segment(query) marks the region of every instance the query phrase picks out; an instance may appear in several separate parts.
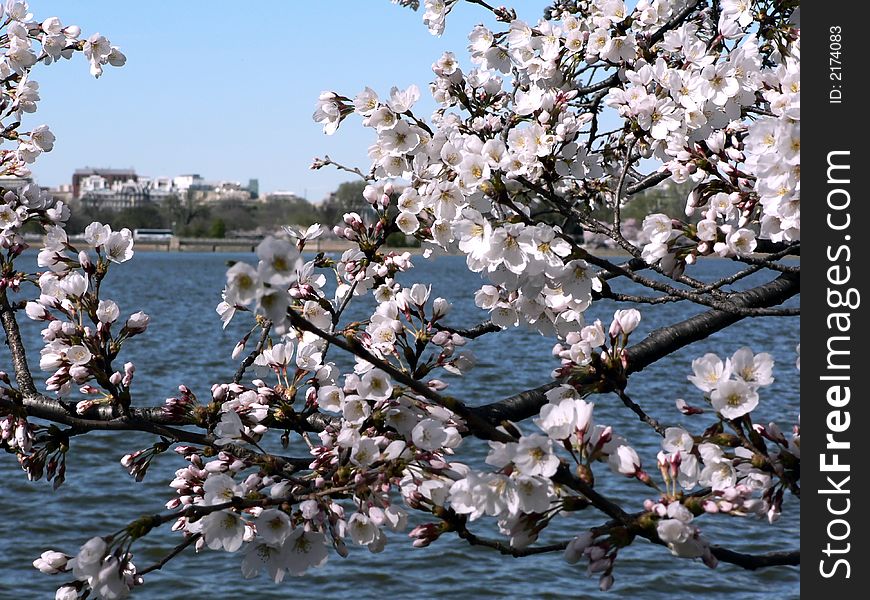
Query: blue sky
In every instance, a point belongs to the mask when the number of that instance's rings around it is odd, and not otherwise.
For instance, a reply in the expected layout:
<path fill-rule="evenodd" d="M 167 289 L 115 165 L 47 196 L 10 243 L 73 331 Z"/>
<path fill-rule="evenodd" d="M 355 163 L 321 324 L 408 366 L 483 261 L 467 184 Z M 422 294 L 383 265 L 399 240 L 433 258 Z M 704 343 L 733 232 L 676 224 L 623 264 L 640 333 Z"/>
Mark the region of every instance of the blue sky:
<path fill-rule="evenodd" d="M 127 54 L 128 64 L 120 69 L 108 68 L 98 81 L 89 75 L 84 57 L 33 70 L 42 98 L 37 113 L 28 116 L 24 126 L 47 123 L 59 138 L 53 151 L 40 157 L 32 171 L 41 185 L 68 183 L 75 167 L 134 167 L 140 174 L 152 176 L 198 173 L 207 179 L 243 181 L 258 177 L 261 191 L 292 190 L 318 202 L 349 175 L 331 170 L 309 171 L 312 157 L 327 154 L 339 161 L 367 168 L 366 150 L 375 136 L 349 118 L 334 136 L 325 136 L 311 118 L 319 92 L 330 89 L 352 96 L 368 85 L 385 97 L 393 84 L 403 88 L 414 82 L 423 89 L 422 113 L 428 116 L 434 106 L 426 88 L 433 77 L 429 66 L 446 50 L 453 50 L 467 67 L 467 34 L 478 21 L 493 24 L 490 14 L 479 7 L 460 3 L 450 16 L 444 37 L 430 36 L 419 14 L 393 5 L 387 0 L 266 1 L 254 4 L 224 1 L 145 2 L 34 0 L 29 4 L 36 20 L 58 15 L 64 24 L 79 24 L 85 36 L 99 31 Z M 541 16 L 547 0 L 523 0 L 519 16 L 533 22 Z"/>

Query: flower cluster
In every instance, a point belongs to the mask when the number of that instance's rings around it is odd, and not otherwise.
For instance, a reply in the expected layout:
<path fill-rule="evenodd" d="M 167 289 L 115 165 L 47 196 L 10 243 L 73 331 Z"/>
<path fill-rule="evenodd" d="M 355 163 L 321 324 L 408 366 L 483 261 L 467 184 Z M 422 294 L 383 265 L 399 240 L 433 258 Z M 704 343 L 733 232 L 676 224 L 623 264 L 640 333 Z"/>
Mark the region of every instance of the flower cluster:
<path fill-rule="evenodd" d="M 98 298 L 99 282 L 106 276 L 110 263 L 124 263 L 133 256 L 132 233 L 127 229 L 115 232 L 107 225 L 93 223 L 85 230 L 85 241 L 90 249 L 79 251 L 70 243 L 64 230 L 56 225 L 47 230 L 44 245 L 38 256 L 38 265 L 47 268 L 38 279 L 40 291 L 39 300 L 27 302 L 26 311 L 28 318 L 48 323 L 42 334 L 45 345 L 41 351 L 40 368 L 53 374 L 46 381 L 46 388 L 62 396 L 68 395 L 74 384 L 83 386 L 94 379 L 110 393 L 102 399 L 109 401 L 122 401 L 127 395 L 135 370 L 133 363 L 124 364 L 123 371 L 113 369 L 112 364 L 125 340 L 145 331 L 151 319 L 140 311 L 129 316 L 115 335 L 111 330 L 120 317 L 120 309 L 113 300 Z M 81 402 L 78 408 L 83 413 L 98 400 Z"/>
<path fill-rule="evenodd" d="M 17 143 L 15 150 L 0 150 L 0 175 L 29 176 L 28 165 L 34 162 L 41 153 L 51 151 L 56 138 L 46 125 L 40 125 L 27 132 L 17 131 L 25 113 L 34 113 L 40 99 L 38 82 L 29 75 L 37 63 L 49 64 L 70 58 L 77 51 L 81 51 L 89 61 L 91 74 L 98 78 L 102 73 L 104 65 L 121 66 L 127 61 L 124 54 L 103 36 L 95 34 L 85 40 L 80 39 L 81 29 L 74 25 L 66 26 L 56 17 L 51 17 L 40 23 L 34 21 L 27 2 L 23 0 L 7 0 L 5 7 L 0 7 L 0 15 L 4 20 L 4 34 L 0 43 L 0 78 L 4 80 L 0 101 L 0 143 L 9 140 Z"/>
<path fill-rule="evenodd" d="M 757 236 L 777 242 L 799 240 L 799 34 L 788 11 L 774 5 L 766 11 L 745 2 L 726 3 L 715 21 L 705 9 L 674 27 L 669 25 L 682 8 L 680 3 L 642 1 L 631 11 L 623 1 L 599 0 L 563 8 L 533 26 L 514 18 L 505 32 L 494 32 L 479 24 L 469 35 L 472 70 L 465 74 L 454 54 L 446 53 L 432 67 L 437 77 L 431 88 L 441 106 L 430 129 L 416 117 L 380 103 L 372 89 L 362 93 L 352 107 L 380 136 L 370 151 L 377 176 L 410 178 L 425 212 L 432 194 L 448 186 L 448 211 L 442 203 L 432 204 L 429 238 L 442 244 L 453 228 L 438 225 L 467 204 L 493 221 L 514 214 L 523 217 L 525 201 L 512 193 L 524 188 L 558 205 L 569 197 L 619 204 L 621 191 L 612 166 L 616 150 L 628 147 L 627 161 L 652 158 L 677 182 L 693 182 L 686 214 L 704 210 L 700 223 L 672 223 L 663 215 L 653 215 L 645 225 L 644 259 L 673 274 L 700 255 L 742 256 L 755 250 Z M 598 108 L 611 108 L 626 124 L 620 136 L 598 134 Z M 440 32 L 451 3 L 428 3 L 424 19 L 435 34 Z M 585 87 L 576 83 L 583 73 L 616 69 L 620 72 Z M 506 89 L 503 77 L 514 76 L 514 90 Z M 414 220 L 404 215 L 402 221 L 425 223 L 417 209 Z M 471 115 L 464 121 L 451 107 L 459 107 Z M 504 9 L 495 9 L 497 19 L 506 19 Z M 498 202 L 511 195 L 513 203 Z M 607 96 L 591 96 L 602 89 Z"/>
<path fill-rule="evenodd" d="M 49 574 L 70 573 L 75 581 L 59 588 L 55 596 L 56 600 L 76 600 L 83 589 L 90 589 L 101 600 L 118 600 L 128 597 L 132 588 L 142 583 L 142 578 L 137 575 L 136 567 L 130 560 L 131 556 L 122 549 L 122 544 L 117 544 L 112 550 L 112 538 L 94 537 L 84 544 L 76 556 L 72 557 L 56 551 L 45 551 L 32 565 L 43 573 Z"/>
<path fill-rule="evenodd" d="M 751 348 L 743 347 L 723 362 L 717 355 L 710 353 L 692 361 L 693 375 L 688 378 L 696 387 L 707 394 L 713 409 L 725 419 L 736 419 L 755 409 L 759 402 L 758 389 L 774 382 L 772 374 L 774 361 L 768 353 L 753 354 Z"/>

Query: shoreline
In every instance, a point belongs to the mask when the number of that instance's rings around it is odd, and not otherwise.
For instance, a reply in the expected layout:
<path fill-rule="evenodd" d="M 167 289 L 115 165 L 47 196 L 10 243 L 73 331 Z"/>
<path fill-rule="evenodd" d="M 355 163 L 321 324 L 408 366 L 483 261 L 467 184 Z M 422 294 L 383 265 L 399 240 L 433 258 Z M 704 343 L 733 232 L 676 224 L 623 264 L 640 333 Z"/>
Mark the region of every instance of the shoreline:
<path fill-rule="evenodd" d="M 139 240 L 134 242 L 134 251 L 146 253 L 158 252 L 171 253 L 254 253 L 262 238 L 180 238 L 174 237 L 170 240 L 163 241 Z M 356 246 L 346 241 L 329 239 L 325 240 L 315 239 L 306 246 L 306 253 L 319 253 L 340 254 Z M 586 248 L 589 253 L 604 258 L 631 258 L 631 254 L 620 248 Z M 403 247 L 383 246 L 382 251 L 399 253 L 408 252 L 412 255 L 420 255 L 423 251 L 422 246 Z M 698 258 L 709 259 L 732 260 L 717 255 L 706 255 Z M 800 260 L 800 255 L 789 255 L 783 258 Z M 31 243 L 41 241 L 41 236 L 37 239 L 27 239 Z M 764 255 L 753 254 L 749 256 L 763 258 Z"/>

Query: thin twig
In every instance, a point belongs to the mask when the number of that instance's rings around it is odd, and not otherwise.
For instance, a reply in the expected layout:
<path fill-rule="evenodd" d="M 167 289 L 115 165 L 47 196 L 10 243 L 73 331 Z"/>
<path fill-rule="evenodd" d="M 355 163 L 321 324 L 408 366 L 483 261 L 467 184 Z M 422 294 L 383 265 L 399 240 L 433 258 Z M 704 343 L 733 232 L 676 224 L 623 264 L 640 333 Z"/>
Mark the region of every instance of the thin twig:
<path fill-rule="evenodd" d="M 233 383 L 239 384 L 242 379 L 246 370 L 254 363 L 256 359 L 263 351 L 271 329 L 272 323 L 267 319 L 262 325 L 262 330 L 257 344 L 254 350 L 246 357 L 233 377 Z"/>

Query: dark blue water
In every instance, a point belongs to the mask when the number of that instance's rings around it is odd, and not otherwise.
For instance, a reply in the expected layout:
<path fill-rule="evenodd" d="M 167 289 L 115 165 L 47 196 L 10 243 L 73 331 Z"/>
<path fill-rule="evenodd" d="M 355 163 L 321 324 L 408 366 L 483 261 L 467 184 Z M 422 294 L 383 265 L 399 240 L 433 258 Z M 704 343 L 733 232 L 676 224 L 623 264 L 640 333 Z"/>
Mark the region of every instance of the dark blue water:
<path fill-rule="evenodd" d="M 584 564 L 568 565 L 559 554 L 512 559 L 446 535 L 427 549 L 412 549 L 405 534 L 393 534 L 381 555 L 355 546 L 346 560 L 333 554 L 325 567 L 277 585 L 264 577 L 243 581 L 239 567 L 240 556 L 205 550 L 203 555 L 183 554 L 147 578 L 146 585 L 133 593 L 136 598 L 280 598 L 316 595 L 323 598 L 460 598 L 483 597 L 526 598 L 633 598 L 670 599 L 676 596 L 740 599 L 758 598 L 761 593 L 777 598 L 798 598 L 799 568 L 783 567 L 751 572 L 722 563 L 713 571 L 699 563 L 671 556 L 667 549 L 641 541 L 620 552 L 615 568 L 616 586 L 606 594 L 598 592 L 597 577 L 586 578 Z M 43 550 L 51 548 L 74 554 L 88 537 L 113 533 L 138 516 L 159 512 L 174 493 L 167 485 L 175 470 L 188 464 L 171 452 L 157 458 L 144 482 L 135 484 L 118 461 L 127 452 L 150 445 L 148 436 L 127 432 L 95 434 L 74 438 L 67 462 L 67 482 L 55 493 L 47 482 L 28 482 L 13 456 L 0 455 L 0 520 L 5 530 L 0 539 L 0 598 L 52 598 L 63 577 L 43 575 L 29 565 Z M 244 329 L 242 319 L 223 332 L 213 308 L 219 301 L 228 259 L 251 260 L 251 255 L 141 253 L 109 276 L 106 296 L 118 301 L 123 316 L 142 309 L 153 318 L 149 331 L 126 346 L 122 358 L 136 362 L 135 401 L 140 406 L 159 405 L 183 383 L 205 398 L 212 382 L 230 381 L 236 367 L 229 354 Z M 798 375 L 794 365 L 799 334 L 798 318 L 750 319 L 672 355 L 632 377 L 627 393 L 662 423 L 700 428 L 675 410 L 674 401 L 679 396 L 700 404 L 700 396 L 687 380 L 692 359 L 710 351 L 726 357 L 743 345 L 774 355 L 776 383 L 761 390 L 761 404 L 753 414 L 761 424 L 775 418 L 786 432 L 799 414 Z M 499 335 L 486 335 L 470 345 L 479 362 L 467 378 L 451 377 L 451 392 L 471 404 L 483 404 L 548 381 L 556 362 L 550 355 L 553 340 L 519 329 Z M 773 525 L 752 518 L 703 518 L 696 521 L 711 542 L 740 551 L 756 553 L 796 549 L 799 544 L 799 502 L 787 497 L 782 519 Z M 442 257 L 430 262 L 418 256 L 403 282 L 432 282 L 434 294 L 455 302 L 449 323 L 467 327 L 486 317 L 472 302 L 481 280 L 466 270 L 461 257 Z M 653 474 L 659 440 L 612 396 L 595 396 L 595 422 L 611 425 L 635 447 Z M 647 489 L 636 481 L 611 476 L 605 467 L 599 467 L 599 484 L 632 511 L 639 510 Z M 683 319 L 701 309 L 680 303 L 645 308 L 635 342 L 648 331 Z M 154 532 L 134 545 L 135 562 L 141 568 L 159 559 L 182 539 L 166 530 Z M 607 520 L 589 509 L 554 521 L 543 540 L 564 540 Z M 734 272 L 732 262 L 708 259 L 695 267 L 692 274 L 707 281 Z M 36 363 L 40 346 L 38 324 L 22 323 L 32 363 Z M 615 305 L 604 301 L 591 307 L 586 316 L 609 323 Z M 486 452 L 475 440 L 465 440 L 456 458 Z M 12 371 L 4 346 L 0 350 L 0 369 Z M 744 285 L 763 283 L 771 274 L 759 273 Z M 20 268 L 35 269 L 35 257 L 25 256 Z M 348 318 L 365 317 L 361 309 Z M 621 291 L 639 291 L 623 284 Z"/>

